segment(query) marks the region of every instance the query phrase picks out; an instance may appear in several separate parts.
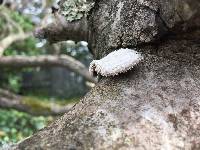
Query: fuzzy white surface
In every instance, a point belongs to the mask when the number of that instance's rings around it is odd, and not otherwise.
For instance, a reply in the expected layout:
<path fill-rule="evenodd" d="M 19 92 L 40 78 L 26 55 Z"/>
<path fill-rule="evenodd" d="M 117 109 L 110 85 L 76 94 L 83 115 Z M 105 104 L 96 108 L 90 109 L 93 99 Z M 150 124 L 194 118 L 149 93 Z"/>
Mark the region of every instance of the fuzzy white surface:
<path fill-rule="evenodd" d="M 95 73 L 99 74 L 103 76 L 114 76 L 119 74 L 120 73 L 126 72 L 132 68 L 137 64 L 139 63 L 142 58 L 142 55 L 136 51 L 132 49 L 125 49 L 121 48 L 121 49 L 114 51 L 109 54 L 103 58 L 99 60 L 94 60 L 91 62 L 89 70 L 92 75 Z"/>

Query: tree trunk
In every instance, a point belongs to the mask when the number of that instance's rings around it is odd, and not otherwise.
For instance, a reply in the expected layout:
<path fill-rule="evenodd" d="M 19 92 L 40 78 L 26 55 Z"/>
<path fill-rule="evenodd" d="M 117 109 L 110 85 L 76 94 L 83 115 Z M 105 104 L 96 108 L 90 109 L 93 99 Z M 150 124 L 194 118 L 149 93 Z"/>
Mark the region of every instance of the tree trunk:
<path fill-rule="evenodd" d="M 29 138 L 15 145 L 11 149 L 97 149 L 200 149 L 200 131 L 199 127 L 200 121 L 200 89 L 199 85 L 200 73 L 199 58 L 200 60 L 200 27 L 199 12 L 200 2 L 197 0 L 142 0 L 138 1 L 128 0 L 124 1 L 120 0 L 106 0 L 98 1 L 96 0 L 95 5 L 91 12 L 91 16 L 88 17 L 89 33 L 88 37 L 90 46 L 96 58 L 100 58 L 112 51 L 122 47 L 135 48 L 143 54 L 144 60 L 130 71 L 124 74 L 108 78 L 103 78 L 101 82 L 95 87 L 76 105 L 67 113 L 62 117 L 50 125 Z"/>

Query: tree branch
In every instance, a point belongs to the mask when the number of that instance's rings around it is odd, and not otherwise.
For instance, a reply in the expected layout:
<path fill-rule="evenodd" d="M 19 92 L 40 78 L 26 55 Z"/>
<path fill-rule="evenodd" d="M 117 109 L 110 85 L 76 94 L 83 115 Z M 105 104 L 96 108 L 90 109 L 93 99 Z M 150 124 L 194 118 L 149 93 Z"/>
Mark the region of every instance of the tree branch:
<path fill-rule="evenodd" d="M 88 70 L 85 66 L 85 65 L 73 58 L 69 56 L 65 55 L 54 56 L 50 55 L 45 55 L 43 56 L 9 56 L 1 57 L 0 60 L 0 67 L 20 67 L 36 67 L 40 66 L 41 67 L 45 67 L 58 66 L 66 68 L 72 71 L 77 73 L 82 76 L 88 81 L 96 83 L 96 80 L 89 74 Z"/>
<path fill-rule="evenodd" d="M 13 27 L 17 29 L 19 33 L 23 33 L 23 30 L 21 26 L 16 22 L 12 19 L 11 18 L 6 12 L 1 12 L 1 15 L 6 19 L 7 23 L 8 24 L 13 26 L 10 27 L 14 28 Z"/>
<path fill-rule="evenodd" d="M 62 16 L 56 13 L 55 16 L 55 21 L 51 24 L 47 25 L 46 27 L 36 28 L 35 33 L 34 31 L 34 36 L 38 38 L 42 38 L 48 39 L 48 41 L 52 43 L 62 41 L 70 40 L 79 41 L 83 40 L 87 41 L 88 31 L 87 21 L 84 17 L 80 20 L 71 22 L 66 21 L 66 19 Z"/>
<path fill-rule="evenodd" d="M 59 115 L 63 114 L 69 110 L 73 105 L 73 104 L 68 105 L 64 106 L 60 106 L 56 104 L 51 104 L 43 103 L 37 100 L 32 100 L 28 98 L 22 96 L 16 95 L 6 90 L 0 89 L 0 108 L 7 109 L 16 109 L 16 110 L 28 113 L 32 115 L 41 115 L 45 116 L 52 115 Z"/>

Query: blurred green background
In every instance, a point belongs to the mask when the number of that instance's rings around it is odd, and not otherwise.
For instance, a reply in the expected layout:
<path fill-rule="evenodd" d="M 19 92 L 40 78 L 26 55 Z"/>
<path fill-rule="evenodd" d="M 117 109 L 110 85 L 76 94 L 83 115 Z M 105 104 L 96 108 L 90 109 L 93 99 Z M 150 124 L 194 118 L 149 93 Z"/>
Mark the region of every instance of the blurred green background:
<path fill-rule="evenodd" d="M 7 65 L 0 65 L 0 124 L 0 147 L 6 144 L 15 143 L 31 135 L 38 130 L 41 129 L 50 123 L 60 115 L 61 115 L 65 112 L 57 113 L 56 115 L 56 110 L 52 113 L 52 108 L 61 109 L 66 106 L 72 107 L 94 84 L 88 82 L 81 76 L 74 72 L 62 67 L 48 66 L 50 67 L 15 67 Z M 74 58 L 82 63 L 87 67 L 92 59 L 87 47 L 87 43 L 82 41 L 77 43 L 73 41 L 66 41 L 55 44 L 50 44 L 45 40 L 35 39 L 30 33 L 37 27 L 46 25 L 52 22 L 51 6 L 56 5 L 57 1 L 51 0 L 17 0 L 19 1 L 11 0 L 6 1 L 0 5 L 0 51 L 3 46 L 3 52 L 1 58 L 9 57 L 14 60 L 16 56 L 20 55 L 26 58 L 30 56 L 52 55 L 55 56 L 63 54 Z M 20 102 L 19 105 L 23 105 L 23 108 L 9 105 L 9 101 Z M 5 45 L 8 39 L 17 35 L 17 39 L 13 39 Z M 23 38 L 20 36 L 30 34 L 27 37 Z M 5 100 L 8 104 L 4 102 Z"/>

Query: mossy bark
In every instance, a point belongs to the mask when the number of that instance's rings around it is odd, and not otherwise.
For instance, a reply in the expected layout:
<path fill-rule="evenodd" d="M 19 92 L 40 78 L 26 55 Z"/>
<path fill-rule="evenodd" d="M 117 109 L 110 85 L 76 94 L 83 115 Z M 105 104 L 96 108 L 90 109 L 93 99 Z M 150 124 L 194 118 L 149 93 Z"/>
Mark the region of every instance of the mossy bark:
<path fill-rule="evenodd" d="M 29 150 L 34 149 L 105 149 L 200 149 L 200 132 L 199 128 L 200 120 L 200 89 L 199 85 L 200 73 L 199 59 L 200 53 L 199 40 L 200 32 L 199 28 L 200 24 L 198 16 L 199 12 L 198 8 L 200 5 L 198 0 L 190 0 L 180 1 L 166 0 L 156 1 L 140 0 L 136 1 L 128 0 L 124 1 L 104 0 L 100 1 L 96 0 L 95 6 L 93 9 L 89 18 L 89 42 L 95 57 L 100 58 L 110 52 L 118 48 L 124 47 L 135 48 L 144 54 L 144 60 L 133 69 L 127 73 L 117 76 L 109 78 L 103 78 L 101 82 L 95 87 L 76 105 L 67 113 L 49 126 L 9 149 L 25 149 Z M 184 20 L 181 20 L 179 16 L 183 16 Z M 163 33 L 168 34 L 163 37 Z M 149 24 L 153 26 L 150 29 Z M 138 22 L 139 26 L 135 26 Z"/>
<path fill-rule="evenodd" d="M 67 104 L 64 106 L 59 105 L 55 103 L 45 102 L 32 97 L 28 97 L 17 95 L 8 91 L 0 89 L 0 108 L 5 109 L 16 109 L 16 110 L 28 113 L 32 115 L 36 115 L 41 116 L 41 115 L 45 116 L 54 115 L 59 115 L 63 114 L 69 110 L 73 105 L 74 104 Z"/>

